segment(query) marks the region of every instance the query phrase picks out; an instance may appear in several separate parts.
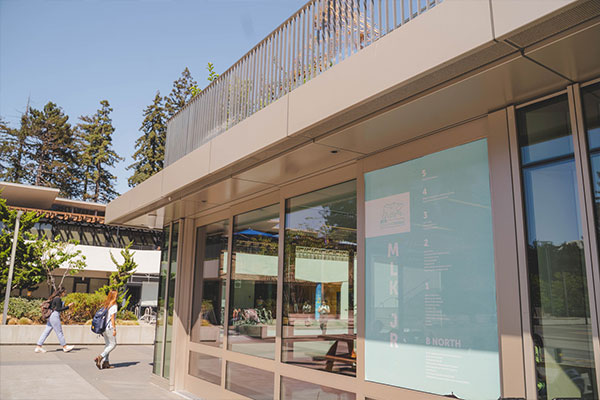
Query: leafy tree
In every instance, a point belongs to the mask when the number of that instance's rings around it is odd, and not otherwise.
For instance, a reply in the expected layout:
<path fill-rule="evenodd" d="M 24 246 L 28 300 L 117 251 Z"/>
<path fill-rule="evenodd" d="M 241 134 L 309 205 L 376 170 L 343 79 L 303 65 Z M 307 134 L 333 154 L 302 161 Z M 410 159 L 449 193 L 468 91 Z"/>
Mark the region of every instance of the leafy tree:
<path fill-rule="evenodd" d="M 62 285 L 67 275 L 71 276 L 75 275 L 81 271 L 86 267 L 85 257 L 80 249 L 79 251 L 74 247 L 80 243 L 74 239 L 67 242 L 61 241 L 58 235 L 54 240 L 45 237 L 37 242 L 36 250 L 38 259 L 47 280 L 48 285 L 52 287 L 52 292 Z M 63 273 L 59 283 L 57 284 L 56 279 L 53 272 L 59 268 L 63 269 Z"/>
<path fill-rule="evenodd" d="M 136 140 L 135 147 L 137 149 L 133 156 L 135 162 L 126 169 L 133 169 L 133 175 L 127 179 L 130 187 L 134 187 L 158 172 L 163 169 L 164 154 L 165 148 L 167 126 L 166 125 L 167 116 L 163 104 L 163 99 L 157 91 L 152 105 L 148 106 L 144 111 L 144 119 L 140 131 L 144 133 Z"/>
<path fill-rule="evenodd" d="M 91 199 L 96 202 L 101 201 L 109 201 L 115 198 L 118 194 L 113 188 L 115 184 L 116 178 L 108 169 L 108 167 L 114 167 L 118 161 L 124 160 L 112 149 L 112 136 L 115 130 L 112 124 L 112 120 L 109 115 L 113 110 L 107 100 L 100 101 L 101 107 L 93 116 L 84 116 L 80 117 L 81 122 L 78 126 L 82 145 L 81 163 L 83 167 L 83 200 Z M 94 190 L 92 194 L 88 193 L 89 187 L 93 185 Z"/>
<path fill-rule="evenodd" d="M 220 76 L 217 74 L 214 70 L 214 66 L 213 64 L 209 62 L 207 66 L 207 69 L 209 73 L 207 80 L 211 83 Z M 192 91 L 192 98 L 196 96 L 202 92 L 202 89 L 197 86 L 198 85 L 193 85 L 191 89 Z"/>
<path fill-rule="evenodd" d="M 138 265 L 134 259 L 135 252 L 131 252 L 130 248 L 133 242 L 130 242 L 125 248 L 119 251 L 124 261 L 120 264 L 110 251 L 110 255 L 111 259 L 116 268 L 116 271 L 111 273 L 109 277 L 109 284 L 98 289 L 98 291 L 107 294 L 112 290 L 116 290 L 121 294 L 125 293 L 124 288 L 128 281 L 135 272 Z"/>
<path fill-rule="evenodd" d="M 36 289 L 38 285 L 46 279 L 46 275 L 39 262 L 38 253 L 38 243 L 37 239 L 31 232 L 31 230 L 41 217 L 34 212 L 28 212 L 21 215 L 19 231 L 17 238 L 17 244 L 11 289 Z M 8 208 L 6 200 L 0 196 L 0 293 L 4 294 L 7 285 L 11 251 L 14 232 L 16 223 L 17 211 Z"/>
<path fill-rule="evenodd" d="M 197 86 L 197 82 L 194 81 L 188 68 L 186 67 L 182 73 L 181 77 L 173 82 L 173 87 L 169 95 L 166 98 L 165 107 L 169 119 L 185 106 L 191 99 L 193 97 L 192 92 L 192 88 Z"/>
<path fill-rule="evenodd" d="M 120 264 L 110 251 L 111 259 L 117 270 L 109 275 L 109 284 L 102 287 L 97 290 L 97 293 L 101 293 L 108 294 L 109 291 L 116 290 L 118 293 L 117 303 L 123 305 L 119 311 L 117 317 L 122 318 L 126 309 L 127 309 L 131 296 L 127 296 L 128 290 L 125 288 L 128 281 L 135 272 L 138 265 L 134 260 L 135 252 L 131 252 L 130 248 L 133 242 L 131 242 L 119 252 L 123 258 L 123 262 Z"/>
<path fill-rule="evenodd" d="M 52 102 L 48 102 L 42 110 L 30 109 L 28 125 L 30 130 L 27 135 L 31 140 L 27 147 L 29 159 L 34 160 L 34 163 L 28 172 L 31 177 L 31 182 L 37 186 L 59 187 L 62 197 L 75 198 L 81 194 L 80 183 L 80 169 L 77 158 L 77 144 L 71 126 L 68 122 L 69 117 L 63 113 L 62 109 Z"/>

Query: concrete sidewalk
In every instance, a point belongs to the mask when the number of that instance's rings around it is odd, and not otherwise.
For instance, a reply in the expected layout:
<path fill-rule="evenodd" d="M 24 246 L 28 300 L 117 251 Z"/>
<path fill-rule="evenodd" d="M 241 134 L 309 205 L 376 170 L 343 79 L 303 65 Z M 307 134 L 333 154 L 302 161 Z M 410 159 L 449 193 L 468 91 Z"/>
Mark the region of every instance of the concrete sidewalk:
<path fill-rule="evenodd" d="M 120 345 L 111 353 L 110 360 L 115 368 L 107 370 L 98 370 L 92 359 L 102 351 L 103 345 L 76 346 L 71 353 L 64 353 L 60 346 L 46 345 L 47 354 L 34 353 L 34 346 L 18 346 L 0 345 L 0 399 L 7 400 L 55 399 L 60 400 L 119 400 L 150 399 L 155 400 L 172 399 L 183 400 L 181 396 L 150 383 L 152 367 L 153 347 L 146 345 Z"/>

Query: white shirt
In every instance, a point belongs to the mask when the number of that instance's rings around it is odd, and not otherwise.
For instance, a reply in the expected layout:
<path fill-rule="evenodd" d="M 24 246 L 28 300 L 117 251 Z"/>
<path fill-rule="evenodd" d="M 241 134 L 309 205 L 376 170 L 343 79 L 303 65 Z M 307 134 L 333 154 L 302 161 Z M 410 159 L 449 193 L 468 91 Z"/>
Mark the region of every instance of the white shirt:
<path fill-rule="evenodd" d="M 107 315 L 107 324 L 106 331 L 111 330 L 113 329 L 112 324 L 112 319 L 111 317 L 117 313 L 117 306 L 116 304 L 109 307 Z M 115 317 L 115 322 L 116 320 L 116 315 Z"/>

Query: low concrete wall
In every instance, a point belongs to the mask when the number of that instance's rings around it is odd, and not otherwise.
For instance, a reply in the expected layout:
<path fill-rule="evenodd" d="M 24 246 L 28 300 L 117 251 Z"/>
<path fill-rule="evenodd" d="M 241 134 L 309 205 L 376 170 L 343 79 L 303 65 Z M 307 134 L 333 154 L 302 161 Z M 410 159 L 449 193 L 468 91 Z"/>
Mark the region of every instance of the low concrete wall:
<path fill-rule="evenodd" d="M 46 325 L 4 325 L 0 327 L 0 344 L 6 345 L 15 344 L 36 344 Z M 155 325 L 141 325 L 137 326 L 117 325 L 117 344 L 154 344 L 155 329 Z M 104 344 L 103 337 L 93 333 L 91 329 L 90 325 L 63 325 L 63 333 L 68 344 Z M 52 345 L 59 344 L 56 334 L 52 331 L 44 344 Z"/>

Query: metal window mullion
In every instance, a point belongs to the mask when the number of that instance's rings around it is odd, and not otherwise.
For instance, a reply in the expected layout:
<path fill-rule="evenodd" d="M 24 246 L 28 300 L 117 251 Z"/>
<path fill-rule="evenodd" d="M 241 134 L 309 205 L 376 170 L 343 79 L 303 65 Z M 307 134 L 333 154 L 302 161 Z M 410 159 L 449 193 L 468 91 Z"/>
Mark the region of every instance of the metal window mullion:
<path fill-rule="evenodd" d="M 226 363 L 228 349 L 229 317 L 230 313 L 229 312 L 231 306 L 230 302 L 231 280 L 232 264 L 233 242 L 233 234 L 234 228 L 233 224 L 234 220 L 234 216 L 230 215 L 228 219 L 229 223 L 228 230 L 228 247 L 227 268 L 226 279 L 225 308 L 224 317 L 225 315 L 223 338 L 223 354 L 221 366 L 221 386 L 224 390 L 226 381 Z"/>
<path fill-rule="evenodd" d="M 569 110 L 571 118 L 571 129 L 573 133 L 573 139 L 577 176 L 579 201 L 580 205 L 584 247 L 585 265 L 592 334 L 592 345 L 595 364 L 596 382 L 600 382 L 600 353 L 598 307 L 599 298 L 597 293 L 598 285 L 598 264 L 598 248 L 596 238 L 594 214 L 594 202 L 591 184 L 591 174 L 589 161 L 585 128 L 583 118 L 583 111 L 579 84 L 568 87 Z"/>
<path fill-rule="evenodd" d="M 275 353 L 275 362 L 278 364 L 282 362 L 283 340 L 283 296 L 284 274 L 285 240 L 285 228 L 286 206 L 286 201 L 283 195 L 283 191 L 280 191 L 279 208 L 279 223 L 278 258 L 277 292 L 276 319 L 276 330 Z M 280 385 L 281 375 L 276 368 L 275 375 L 274 399 L 280 399 Z"/>
<path fill-rule="evenodd" d="M 178 295 L 177 283 L 178 277 L 181 277 L 181 273 L 182 260 L 184 253 L 184 244 L 182 238 L 184 237 L 185 219 L 181 219 L 177 221 L 179 225 L 178 230 L 177 262 L 176 266 L 174 287 L 173 300 L 173 321 L 171 345 L 170 357 L 171 357 L 169 376 L 169 380 L 173 382 L 175 381 L 175 369 L 177 358 L 173 359 L 173 354 L 177 355 L 177 346 L 175 343 L 176 334 L 175 336 L 175 318 L 177 306 L 179 306 L 178 301 L 179 300 Z"/>
<path fill-rule="evenodd" d="M 521 297 L 522 331 L 524 359 L 526 398 L 537 399 L 537 385 L 531 317 L 529 285 L 527 258 L 527 242 L 525 220 L 524 199 L 519 152 L 518 134 L 516 122 L 515 109 L 514 105 L 507 108 L 509 139 L 513 185 L 515 218 L 517 246 L 517 252 L 519 275 L 519 282 Z"/>
<path fill-rule="evenodd" d="M 173 222 L 169 224 L 168 255 L 167 260 L 167 267 L 165 281 L 165 293 L 163 311 L 163 321 L 164 321 L 162 329 L 163 331 L 163 340 L 161 352 L 161 367 L 160 376 L 164 378 L 164 367 L 166 344 L 166 334 L 168 318 L 167 309 L 168 309 L 169 281 L 171 260 L 172 248 Z"/>

